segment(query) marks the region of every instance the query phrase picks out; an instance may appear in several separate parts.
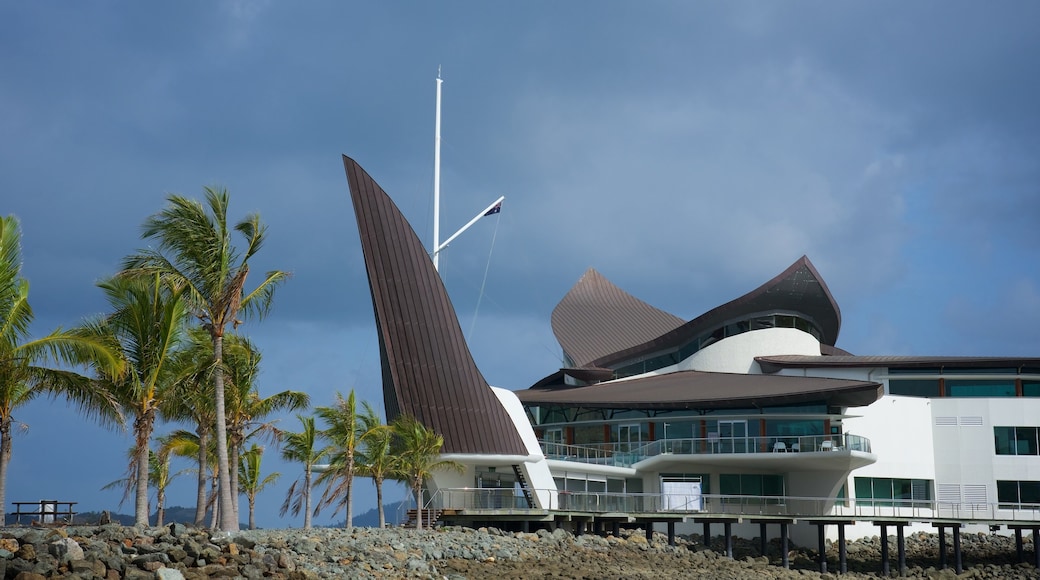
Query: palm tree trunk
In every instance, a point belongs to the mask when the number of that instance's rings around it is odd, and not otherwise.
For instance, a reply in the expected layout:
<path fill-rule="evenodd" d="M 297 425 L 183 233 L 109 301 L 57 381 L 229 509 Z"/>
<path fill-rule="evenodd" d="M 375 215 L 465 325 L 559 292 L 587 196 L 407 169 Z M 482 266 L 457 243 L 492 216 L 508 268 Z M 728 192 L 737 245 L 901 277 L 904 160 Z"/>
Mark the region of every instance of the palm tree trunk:
<path fill-rule="evenodd" d="M 239 504 L 238 469 L 240 459 L 239 450 L 240 446 L 233 441 L 228 447 L 229 457 L 229 469 L 230 481 L 232 492 L 232 508 L 236 522 L 240 520 L 239 515 Z"/>
<path fill-rule="evenodd" d="M 12 445 L 11 430 L 11 421 L 10 417 L 4 417 L 0 422 L 0 524 L 6 525 L 6 477 L 8 470 L 8 466 L 11 456 Z"/>
<path fill-rule="evenodd" d="M 207 491 L 207 485 L 209 476 L 208 455 L 208 429 L 200 425 L 197 429 L 198 440 L 199 444 L 198 465 L 198 474 L 196 506 L 194 525 L 198 527 L 203 527 L 205 523 L 205 518 L 208 504 Z"/>
<path fill-rule="evenodd" d="M 250 530 L 256 530 L 255 515 L 255 496 L 248 496 L 249 521 L 248 525 Z"/>
<path fill-rule="evenodd" d="M 348 461 L 346 477 L 346 516 L 345 529 L 352 529 L 353 526 L 352 493 L 354 474 L 354 460 L 352 455 Z"/>
<path fill-rule="evenodd" d="M 212 506 L 211 525 L 211 529 L 217 529 L 219 514 L 219 509 L 217 496 L 218 494 L 218 487 L 217 480 L 215 477 L 212 481 L 212 488 L 211 501 L 209 502 Z"/>
<path fill-rule="evenodd" d="M 216 427 L 214 435 L 216 439 L 218 466 L 218 499 L 216 507 L 219 511 L 220 517 L 220 529 L 224 531 L 238 531 L 237 515 L 234 510 L 233 493 L 230 476 L 230 466 L 228 450 L 225 394 L 222 356 L 223 336 L 214 332 L 213 336 Z"/>
<path fill-rule="evenodd" d="M 304 511 L 305 515 L 304 520 L 304 529 L 311 529 L 312 525 L 312 506 L 311 502 L 312 472 L 311 467 L 308 463 L 305 468 L 304 497 Z"/>
<path fill-rule="evenodd" d="M 422 490 L 422 482 L 421 478 L 416 478 L 413 487 L 413 491 L 415 495 L 417 508 L 417 520 L 416 529 L 419 530 L 423 529 L 423 513 Z"/>
<path fill-rule="evenodd" d="M 385 515 L 384 510 L 383 501 L 382 478 L 375 478 L 374 480 L 377 496 L 377 505 L 379 525 L 381 529 L 386 527 Z"/>
<path fill-rule="evenodd" d="M 150 517 L 148 506 L 149 462 L 149 444 L 154 416 L 150 411 L 146 411 L 135 420 L 136 472 L 135 525 L 148 526 Z"/>
<path fill-rule="evenodd" d="M 165 492 L 160 490 L 157 494 L 157 516 L 156 527 L 162 527 L 164 524 L 164 514 Z"/>

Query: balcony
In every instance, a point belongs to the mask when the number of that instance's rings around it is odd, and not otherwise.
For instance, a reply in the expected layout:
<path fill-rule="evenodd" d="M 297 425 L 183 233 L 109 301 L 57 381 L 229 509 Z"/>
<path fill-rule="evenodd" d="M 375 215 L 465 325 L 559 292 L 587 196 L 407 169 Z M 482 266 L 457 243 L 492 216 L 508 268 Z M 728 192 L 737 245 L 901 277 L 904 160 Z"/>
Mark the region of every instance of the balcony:
<path fill-rule="evenodd" d="M 632 467 L 643 462 L 719 463 L 734 464 L 752 460 L 758 465 L 781 464 L 786 465 L 803 464 L 807 466 L 833 463 L 854 457 L 873 463 L 869 438 L 850 434 L 815 436 L 770 436 L 762 437 L 665 439 L 644 443 L 612 443 L 577 445 L 540 441 L 542 450 L 547 459 L 620 467 Z"/>

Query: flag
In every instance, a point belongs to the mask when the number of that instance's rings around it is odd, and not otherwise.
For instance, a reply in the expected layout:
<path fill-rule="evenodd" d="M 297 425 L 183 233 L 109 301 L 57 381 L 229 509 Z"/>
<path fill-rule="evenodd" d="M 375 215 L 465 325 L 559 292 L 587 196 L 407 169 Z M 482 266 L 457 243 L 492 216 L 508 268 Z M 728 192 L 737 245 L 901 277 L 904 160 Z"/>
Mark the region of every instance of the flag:
<path fill-rule="evenodd" d="M 501 213 L 501 203 L 500 201 L 482 215 L 485 216 L 489 216 L 495 214 Z"/>

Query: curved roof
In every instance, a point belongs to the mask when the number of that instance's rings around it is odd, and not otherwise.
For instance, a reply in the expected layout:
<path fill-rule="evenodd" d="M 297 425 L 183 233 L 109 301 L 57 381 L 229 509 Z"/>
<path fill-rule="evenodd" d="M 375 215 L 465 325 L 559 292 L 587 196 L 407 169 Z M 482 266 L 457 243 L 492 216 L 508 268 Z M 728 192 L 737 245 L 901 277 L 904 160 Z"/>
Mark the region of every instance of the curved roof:
<path fill-rule="evenodd" d="M 589 386 L 559 389 L 528 389 L 515 393 L 525 405 L 557 405 L 590 408 L 634 409 L 719 409 L 776 406 L 823 401 L 830 406 L 850 407 L 868 405 L 883 396 L 883 385 L 873 382 L 810 377 L 681 371 L 672 373 L 611 381 Z"/>
<path fill-rule="evenodd" d="M 566 356 L 577 367 L 585 366 L 593 360 L 645 343 L 682 325 L 683 319 L 662 311 L 623 291 L 591 267 L 562 299 L 552 312 L 551 323 L 552 329 Z"/>
<path fill-rule="evenodd" d="M 377 325 L 381 360 L 385 409 L 388 421 L 403 413 L 411 414 L 422 423 L 444 437 L 443 453 L 527 455 L 527 450 L 506 411 L 477 368 L 468 349 L 456 315 L 440 278 L 418 237 L 391 199 L 353 159 L 343 155 L 344 165 L 355 210 Z"/>
<path fill-rule="evenodd" d="M 820 341 L 823 345 L 834 346 L 839 332 L 841 320 L 840 310 L 823 279 L 806 256 L 802 256 L 786 270 L 753 291 L 709 311 L 673 330 L 639 345 L 614 352 L 591 361 L 592 365 L 604 367 L 641 356 L 676 348 L 731 321 L 742 319 L 760 313 L 775 311 L 797 312 L 815 322 L 821 332 Z"/>

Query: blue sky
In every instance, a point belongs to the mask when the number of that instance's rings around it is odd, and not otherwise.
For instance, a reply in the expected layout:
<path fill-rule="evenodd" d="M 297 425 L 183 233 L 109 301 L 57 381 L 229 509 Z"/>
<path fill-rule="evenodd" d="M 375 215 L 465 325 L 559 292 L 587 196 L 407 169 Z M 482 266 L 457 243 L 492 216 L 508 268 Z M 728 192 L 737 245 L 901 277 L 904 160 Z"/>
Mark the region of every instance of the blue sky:
<path fill-rule="evenodd" d="M 549 327 L 550 311 L 589 266 L 656 307 L 688 319 L 759 286 L 806 253 L 824 276 L 842 309 L 844 326 L 837 345 L 856 354 L 1037 355 L 1040 350 L 1040 163 L 1040 38 L 1034 32 L 1040 9 L 1035 2 L 579 2 L 3 2 L 0 10 L 0 213 L 18 216 L 38 335 L 104 311 L 96 281 L 115 272 L 122 257 L 143 246 L 139 226 L 172 193 L 199 197 L 206 184 L 230 189 L 234 217 L 259 211 L 270 231 L 255 270 L 292 270 L 269 319 L 241 327 L 265 353 L 261 394 L 297 388 L 323 406 L 350 389 L 381 407 L 378 349 L 369 294 L 340 155 L 355 157 L 397 202 L 424 241 L 432 236 L 434 77 L 443 67 L 442 233 L 449 234 L 500 195 L 508 196 L 502 214 L 482 220 L 442 254 L 441 269 L 479 366 L 492 385 L 522 389 L 559 367 L 560 352 Z M 82 510 L 118 509 L 119 493 L 99 488 L 122 476 L 131 435 L 103 430 L 57 402 L 41 401 L 21 410 L 8 480 L 7 501 L 76 500 Z M 258 523 L 266 527 L 299 526 L 302 518 L 278 518 L 277 509 L 299 469 L 268 454 L 263 464 L 283 477 L 259 499 Z M 193 477 L 183 476 L 170 492 L 169 505 L 193 505 Z M 363 484 L 355 512 L 371 508 L 375 494 Z M 341 520 L 325 511 L 315 523 Z"/>

